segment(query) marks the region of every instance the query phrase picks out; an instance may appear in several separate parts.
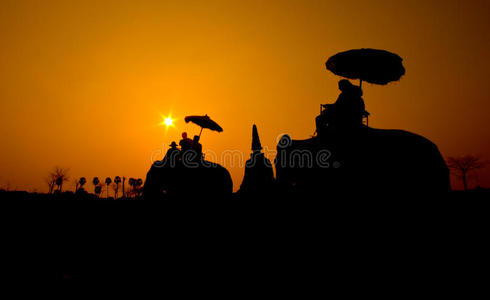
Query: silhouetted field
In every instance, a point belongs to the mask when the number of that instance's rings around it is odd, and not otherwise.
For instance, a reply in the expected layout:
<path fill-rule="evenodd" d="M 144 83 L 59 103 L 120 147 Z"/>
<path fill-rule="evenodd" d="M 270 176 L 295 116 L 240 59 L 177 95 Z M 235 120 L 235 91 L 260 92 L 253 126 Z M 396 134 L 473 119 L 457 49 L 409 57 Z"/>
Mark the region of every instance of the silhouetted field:
<path fill-rule="evenodd" d="M 126 198 L 126 197 L 115 199 L 112 197 L 107 198 L 101 197 L 88 193 L 78 193 L 68 192 L 48 194 L 42 193 L 31 193 L 23 191 L 8 191 L 0 190 L 0 197 L 1 201 L 73 201 L 125 201 L 140 201 L 145 199 L 141 196 Z M 476 189 L 465 191 L 460 190 L 452 191 L 444 196 L 448 199 L 459 199 L 463 200 L 474 199 L 490 199 L 490 189 L 482 188 L 476 188 Z M 286 199 L 289 200 L 293 200 L 309 202 L 314 201 L 326 201 L 339 198 L 343 195 L 330 195 L 326 194 L 313 199 Z M 233 193 L 228 200 L 233 201 L 238 200 L 247 201 L 247 199 L 241 199 L 239 193 Z M 281 195 L 275 198 L 269 193 L 268 196 L 268 200 L 275 202 L 282 200 L 278 197 L 285 195 Z M 392 200 L 396 200 L 396 196 L 403 198 L 403 192 L 398 195 L 394 195 Z M 197 203 L 199 200 L 206 201 L 211 199 L 195 199 Z M 388 198 L 384 194 L 383 199 Z M 257 199 L 266 201 L 267 199 Z M 164 200 L 157 202 L 166 202 Z"/>
<path fill-rule="evenodd" d="M 487 218 L 489 189 L 465 192 L 453 192 L 445 199 L 402 199 L 396 200 L 332 198 L 328 201 L 305 199 L 262 199 L 255 201 L 241 201 L 236 195 L 229 201 L 214 202 L 210 199 L 176 202 L 155 202 L 138 200 L 116 201 L 65 193 L 57 195 L 35 194 L 23 192 L 0 192 L 2 208 L 4 256 L 8 265 L 4 270 L 13 280 L 28 281 L 59 280 L 71 281 L 116 280 L 175 283 L 191 280 L 222 285 L 238 285 L 275 284 L 279 282 L 283 285 L 320 284 L 329 278 L 334 282 L 351 275 L 355 271 L 358 276 L 384 276 L 387 283 L 402 284 L 391 275 L 406 277 L 417 271 L 419 280 L 431 280 L 433 274 L 442 272 L 447 276 L 465 269 L 459 260 L 463 254 L 468 262 L 476 257 L 468 255 L 467 251 L 482 251 L 478 244 L 483 242 L 480 235 Z M 419 271 L 428 268 L 430 273 Z"/>

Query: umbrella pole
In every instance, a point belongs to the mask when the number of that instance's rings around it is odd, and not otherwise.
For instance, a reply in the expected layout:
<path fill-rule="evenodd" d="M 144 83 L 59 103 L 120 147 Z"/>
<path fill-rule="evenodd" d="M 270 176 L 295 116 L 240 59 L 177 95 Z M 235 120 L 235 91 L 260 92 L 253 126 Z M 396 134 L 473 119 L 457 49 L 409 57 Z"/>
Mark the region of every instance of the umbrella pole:
<path fill-rule="evenodd" d="M 201 135 L 201 134 L 203 130 L 203 127 L 201 127 L 200 133 L 199 136 L 200 139 Z"/>

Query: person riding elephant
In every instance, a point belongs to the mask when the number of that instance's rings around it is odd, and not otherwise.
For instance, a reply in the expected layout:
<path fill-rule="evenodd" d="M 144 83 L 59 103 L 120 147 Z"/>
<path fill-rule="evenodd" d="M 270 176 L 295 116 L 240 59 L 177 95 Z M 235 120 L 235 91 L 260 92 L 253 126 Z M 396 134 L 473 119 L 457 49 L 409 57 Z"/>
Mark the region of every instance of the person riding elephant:
<path fill-rule="evenodd" d="M 307 140 L 292 140 L 285 136 L 278 144 L 276 162 L 277 183 L 282 191 L 298 192 L 301 194 L 312 193 L 317 195 L 356 192 L 361 192 L 366 194 L 393 193 L 442 193 L 450 191 L 449 170 L 437 146 L 427 139 L 419 135 L 401 130 L 376 129 L 363 125 L 363 117 L 367 114 L 360 87 L 353 85 L 347 79 L 339 82 L 340 95 L 334 104 L 329 105 L 316 120 L 318 136 Z M 304 167 L 304 159 L 308 159 L 309 167 Z"/>
<path fill-rule="evenodd" d="M 167 199 L 174 200 L 181 199 L 192 200 L 205 199 L 203 198 L 221 200 L 230 198 L 233 191 L 233 185 L 231 177 L 228 171 L 221 165 L 204 160 L 202 154 L 191 148 L 186 148 L 185 144 L 180 141 L 186 151 L 179 152 L 178 159 L 168 159 L 174 157 L 177 150 L 169 149 L 170 157 L 168 151 L 166 158 L 162 161 L 158 161 L 152 164 L 145 181 L 143 196 L 144 200 L 158 200 Z"/>
<path fill-rule="evenodd" d="M 327 129 L 336 130 L 345 130 L 354 129 L 363 125 L 363 117 L 367 114 L 364 101 L 362 97 L 363 93 L 360 87 L 352 84 L 350 81 L 344 79 L 339 81 L 338 86 L 341 93 L 335 103 L 322 105 L 322 112 L 316 119 L 317 134 L 322 137 L 327 130 Z"/>

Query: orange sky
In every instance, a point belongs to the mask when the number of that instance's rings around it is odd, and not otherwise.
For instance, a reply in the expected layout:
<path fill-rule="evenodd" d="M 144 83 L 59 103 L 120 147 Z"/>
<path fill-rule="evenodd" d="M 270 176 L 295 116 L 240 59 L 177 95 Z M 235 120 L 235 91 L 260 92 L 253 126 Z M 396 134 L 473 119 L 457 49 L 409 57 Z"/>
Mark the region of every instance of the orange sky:
<path fill-rule="evenodd" d="M 178 140 L 182 131 L 198 135 L 198 127 L 182 122 L 185 115 L 207 113 L 225 129 L 221 134 L 205 131 L 201 139 L 204 149 L 219 154 L 226 150 L 242 151 L 247 159 L 250 151 L 252 123 L 257 123 L 263 146 L 274 150 L 278 134 L 287 133 L 297 139 L 308 138 L 314 131 L 314 119 L 321 103 L 333 102 L 338 95 L 337 82 L 340 78 L 326 71 L 324 64 L 328 57 L 340 51 L 364 47 L 385 49 L 403 56 L 407 74 L 400 82 L 384 86 L 364 85 L 364 95 L 372 127 L 405 129 L 425 136 L 437 144 L 444 156 L 476 154 L 490 161 L 490 129 L 488 118 L 490 110 L 488 75 L 490 68 L 489 1 L 417 1 L 130 1 L 39 1 L 1 0 L 0 5 L 0 126 L 2 141 L 0 149 L 0 187 L 13 189 L 47 191 L 43 178 L 55 166 L 70 167 L 70 177 L 119 176 L 144 178 L 154 153 L 173 140 Z M 235 190 L 240 186 L 244 170 L 224 163 L 233 176 Z M 170 113 L 178 119 L 175 128 L 158 127 L 162 116 Z M 478 177 L 481 186 L 490 186 L 490 172 L 489 168 Z M 71 181 L 64 187 L 74 189 Z"/>

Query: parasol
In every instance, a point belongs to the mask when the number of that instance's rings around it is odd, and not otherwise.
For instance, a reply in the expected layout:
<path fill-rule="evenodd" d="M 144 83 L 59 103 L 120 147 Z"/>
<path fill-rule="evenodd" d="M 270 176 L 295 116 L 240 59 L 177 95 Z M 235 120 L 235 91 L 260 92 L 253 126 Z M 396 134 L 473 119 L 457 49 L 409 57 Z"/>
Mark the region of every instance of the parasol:
<path fill-rule="evenodd" d="M 351 79 L 360 79 L 360 85 L 362 88 L 362 80 L 373 84 L 385 85 L 393 81 L 398 81 L 405 73 L 405 69 L 402 63 L 403 59 L 396 54 L 384 50 L 368 49 L 357 49 L 339 53 L 329 58 L 326 64 L 327 69 L 337 75 Z"/>
<path fill-rule="evenodd" d="M 215 131 L 220 132 L 224 131 L 223 130 L 215 121 L 211 120 L 209 116 L 205 115 L 206 116 L 189 116 L 185 117 L 185 122 L 187 123 L 191 122 L 201 127 L 201 130 L 199 136 L 200 138 L 203 129 L 206 128 Z"/>

